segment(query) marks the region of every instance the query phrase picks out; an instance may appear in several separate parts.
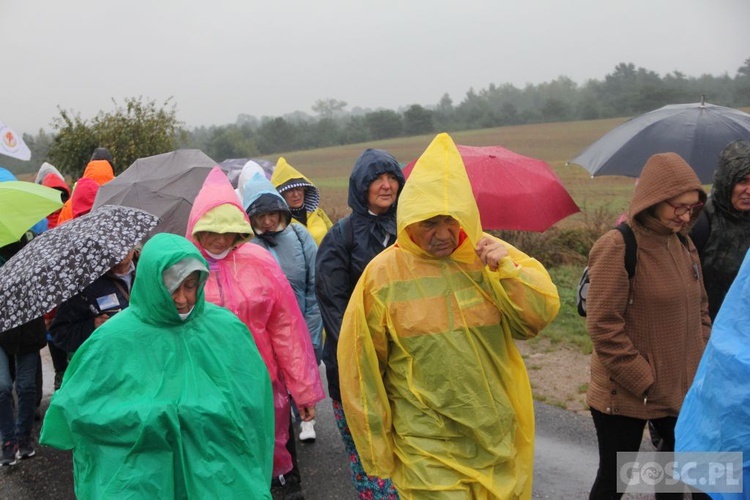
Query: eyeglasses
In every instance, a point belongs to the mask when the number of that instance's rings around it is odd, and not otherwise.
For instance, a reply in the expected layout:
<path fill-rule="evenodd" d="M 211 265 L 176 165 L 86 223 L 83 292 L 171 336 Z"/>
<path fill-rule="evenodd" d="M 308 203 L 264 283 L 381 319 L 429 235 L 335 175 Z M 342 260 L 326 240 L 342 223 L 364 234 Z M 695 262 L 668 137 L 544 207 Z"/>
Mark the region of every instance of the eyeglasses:
<path fill-rule="evenodd" d="M 705 205 L 701 202 L 698 202 L 692 205 L 687 206 L 683 205 L 676 206 L 668 201 L 664 201 L 674 209 L 674 215 L 679 217 L 687 213 L 691 214 L 695 211 L 700 209 Z"/>

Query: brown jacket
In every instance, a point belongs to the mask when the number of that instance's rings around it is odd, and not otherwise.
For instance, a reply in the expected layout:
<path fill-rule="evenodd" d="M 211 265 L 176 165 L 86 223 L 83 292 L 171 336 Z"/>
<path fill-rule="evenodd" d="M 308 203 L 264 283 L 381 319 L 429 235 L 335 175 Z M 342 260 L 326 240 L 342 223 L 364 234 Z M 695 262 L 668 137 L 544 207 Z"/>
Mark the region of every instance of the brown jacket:
<path fill-rule="evenodd" d="M 609 231 L 595 243 L 589 255 L 590 285 L 587 302 L 587 328 L 594 346 L 591 362 L 591 381 L 587 396 L 588 406 L 604 413 L 646 419 L 677 415 L 694 376 L 710 332 L 708 305 L 697 252 L 691 241 L 685 246 L 671 229 L 661 224 L 647 210 L 659 203 L 692 190 L 699 191 L 700 199 L 705 202 L 706 197 L 699 180 L 687 163 L 674 153 L 653 155 L 646 163 L 630 204 L 629 221 L 637 240 L 637 262 L 635 275 L 629 280 L 624 264 L 625 246 L 622 236 L 617 230 Z M 696 211 L 692 216 L 693 222 L 700 214 Z"/>

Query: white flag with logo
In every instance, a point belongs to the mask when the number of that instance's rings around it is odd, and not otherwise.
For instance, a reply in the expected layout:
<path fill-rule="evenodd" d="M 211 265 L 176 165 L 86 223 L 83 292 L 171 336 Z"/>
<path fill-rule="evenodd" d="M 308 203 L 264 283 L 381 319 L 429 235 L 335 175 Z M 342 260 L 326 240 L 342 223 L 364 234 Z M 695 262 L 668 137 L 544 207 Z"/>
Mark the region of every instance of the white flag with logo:
<path fill-rule="evenodd" d="M 26 161 L 30 160 L 31 156 L 31 152 L 20 136 L 2 122 L 0 122 L 0 154 L 2 154 Z"/>

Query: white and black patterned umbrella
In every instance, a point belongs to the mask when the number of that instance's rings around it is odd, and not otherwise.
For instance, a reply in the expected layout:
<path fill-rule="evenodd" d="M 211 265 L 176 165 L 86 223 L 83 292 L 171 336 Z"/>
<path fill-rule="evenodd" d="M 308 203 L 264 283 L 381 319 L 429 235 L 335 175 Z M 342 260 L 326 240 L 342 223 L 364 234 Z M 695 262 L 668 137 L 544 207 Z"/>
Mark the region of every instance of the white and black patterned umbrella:
<path fill-rule="evenodd" d="M 32 240 L 0 268 L 0 332 L 25 323 L 40 316 L 77 294 L 119 262 L 158 224 L 160 218 L 138 209 L 119 206 L 104 206 L 44 233 Z"/>

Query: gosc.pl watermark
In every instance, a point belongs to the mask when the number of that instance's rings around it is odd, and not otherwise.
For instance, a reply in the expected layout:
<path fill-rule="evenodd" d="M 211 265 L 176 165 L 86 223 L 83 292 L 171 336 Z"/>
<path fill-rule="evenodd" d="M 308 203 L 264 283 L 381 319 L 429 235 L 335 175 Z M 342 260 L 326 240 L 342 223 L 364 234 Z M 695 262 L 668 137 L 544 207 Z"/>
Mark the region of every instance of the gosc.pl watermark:
<path fill-rule="evenodd" d="M 698 490 L 708 493 L 743 493 L 743 461 L 741 452 L 654 452 L 617 452 L 618 487 L 617 491 L 623 493 L 677 493 L 691 490 Z"/>

